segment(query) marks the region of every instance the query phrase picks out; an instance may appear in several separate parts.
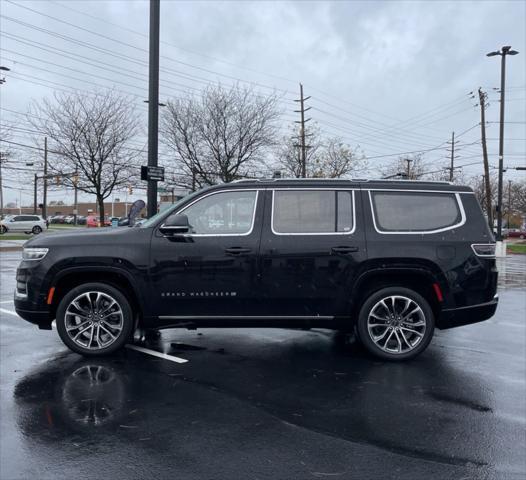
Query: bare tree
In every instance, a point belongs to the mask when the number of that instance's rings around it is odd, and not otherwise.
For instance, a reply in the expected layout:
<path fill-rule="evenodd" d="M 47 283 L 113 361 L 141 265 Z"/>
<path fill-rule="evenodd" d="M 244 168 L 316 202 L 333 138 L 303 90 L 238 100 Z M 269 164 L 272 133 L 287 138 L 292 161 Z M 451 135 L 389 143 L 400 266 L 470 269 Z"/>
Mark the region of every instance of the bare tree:
<path fill-rule="evenodd" d="M 169 101 L 163 113 L 161 124 L 162 142 L 176 154 L 177 167 L 186 183 L 193 187 L 232 181 L 236 179 L 251 175 L 263 165 L 266 154 L 276 141 L 276 123 L 279 117 L 278 99 L 276 95 L 261 96 L 255 92 L 253 88 L 235 85 L 228 89 L 218 85 L 206 87 L 199 96 L 189 96 Z"/>
<path fill-rule="evenodd" d="M 511 211 L 521 215 L 526 216 L 526 180 L 522 179 L 524 180 L 512 182 L 511 187 Z"/>
<path fill-rule="evenodd" d="M 426 172 L 426 167 L 424 163 L 423 157 L 420 153 L 415 155 L 400 157 L 397 159 L 396 163 L 381 169 L 382 178 L 390 178 L 399 177 L 414 180 L 420 179 Z"/>
<path fill-rule="evenodd" d="M 126 145 L 136 135 L 138 128 L 138 118 L 131 100 L 112 91 L 112 90 L 87 94 L 82 92 L 66 93 L 55 93 L 53 99 L 45 99 L 32 105 L 28 119 L 42 134 L 48 137 L 50 154 L 49 171 L 63 176 L 62 180 L 67 185 L 77 187 L 80 191 L 95 195 L 99 209 L 100 221 L 104 222 L 104 200 L 109 197 L 115 188 L 128 184 L 137 169 L 133 167 L 138 154 Z"/>
<path fill-rule="evenodd" d="M 483 175 L 472 176 L 468 183 L 474 191 L 476 197 L 480 204 L 484 212 L 488 215 L 488 208 L 487 201 L 485 180 Z M 497 180 L 495 175 L 492 175 L 489 180 L 491 196 L 491 204 L 496 205 L 495 201 L 497 197 Z M 493 214 L 490 218 L 494 218 Z"/>
<path fill-rule="evenodd" d="M 340 137 L 323 138 L 319 127 L 315 124 L 308 129 L 307 135 L 309 148 L 307 149 L 306 162 L 306 171 L 307 177 L 316 178 L 338 178 L 347 176 L 364 167 L 365 161 L 362 156 L 358 156 Z M 287 175 L 297 178 L 301 177 L 302 171 L 302 165 L 298 143 L 298 134 L 292 130 L 290 135 L 284 138 L 282 144 L 278 150 L 278 158 L 279 164 L 276 168 L 285 170 Z"/>
<path fill-rule="evenodd" d="M 274 165 L 274 170 L 284 170 L 286 175 L 295 178 L 300 178 L 302 175 L 302 167 L 301 152 L 299 144 L 299 133 L 296 128 L 291 128 L 290 133 L 282 138 L 282 142 L 277 146 L 277 154 L 278 164 Z M 313 177 L 313 166 L 318 155 L 318 151 L 321 147 L 321 132 L 316 123 L 312 126 L 310 126 L 306 132 L 306 138 L 308 138 L 308 147 L 306 150 L 306 173 L 307 177 Z"/>

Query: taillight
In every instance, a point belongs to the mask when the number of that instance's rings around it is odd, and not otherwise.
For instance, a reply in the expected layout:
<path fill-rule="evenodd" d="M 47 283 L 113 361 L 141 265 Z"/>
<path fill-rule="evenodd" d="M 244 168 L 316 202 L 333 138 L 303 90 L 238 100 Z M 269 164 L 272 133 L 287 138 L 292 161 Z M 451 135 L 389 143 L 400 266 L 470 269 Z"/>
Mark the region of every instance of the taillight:
<path fill-rule="evenodd" d="M 492 243 L 490 244 L 472 244 L 471 247 L 476 255 L 480 257 L 495 257 L 496 249 L 496 244 Z"/>

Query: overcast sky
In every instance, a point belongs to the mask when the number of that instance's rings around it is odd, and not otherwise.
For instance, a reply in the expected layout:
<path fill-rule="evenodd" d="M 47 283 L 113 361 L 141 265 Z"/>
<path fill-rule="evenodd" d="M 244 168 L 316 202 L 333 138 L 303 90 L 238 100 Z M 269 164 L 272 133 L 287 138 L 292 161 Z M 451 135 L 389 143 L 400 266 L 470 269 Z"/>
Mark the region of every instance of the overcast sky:
<path fill-rule="evenodd" d="M 422 150 L 429 169 L 446 166 L 447 144 L 453 130 L 460 136 L 458 163 L 468 175 L 482 174 L 480 139 L 478 102 L 467 94 L 481 86 L 489 93 L 488 122 L 499 122 L 498 93 L 492 88 L 500 86 L 500 57 L 486 58 L 485 53 L 511 44 L 521 54 L 508 58 L 507 81 L 505 165 L 512 167 L 526 164 L 526 1 L 442 1 L 259 2 L 161 1 L 161 101 L 202 87 L 209 82 L 232 83 L 236 81 L 256 84 L 263 95 L 276 90 L 282 95 L 283 129 L 296 118 L 294 101 L 302 81 L 312 109 L 309 113 L 326 135 L 339 136 L 370 158 L 368 176 L 379 176 L 377 168 L 396 161 L 399 153 Z M 76 88 L 90 90 L 111 86 L 132 96 L 141 110 L 147 97 L 149 3 L 145 1 L 1 1 L 1 64 L 11 69 L 0 89 L 2 127 L 16 123 L 12 141 L 34 145 L 23 114 L 31 101 L 51 95 L 54 89 Z M 32 201 L 31 186 L 20 182 L 22 173 L 4 169 L 6 203 L 18 199 L 21 191 L 24 204 Z M 497 166 L 498 123 L 490 123 L 487 132 L 491 164 Z M 11 158 L 23 165 L 31 150 L 20 146 Z M 524 179 L 522 172 L 508 170 L 506 179 Z M 59 199 L 65 195 L 61 190 L 50 194 L 50 199 Z M 136 139 L 137 145 L 144 145 L 144 136 Z"/>

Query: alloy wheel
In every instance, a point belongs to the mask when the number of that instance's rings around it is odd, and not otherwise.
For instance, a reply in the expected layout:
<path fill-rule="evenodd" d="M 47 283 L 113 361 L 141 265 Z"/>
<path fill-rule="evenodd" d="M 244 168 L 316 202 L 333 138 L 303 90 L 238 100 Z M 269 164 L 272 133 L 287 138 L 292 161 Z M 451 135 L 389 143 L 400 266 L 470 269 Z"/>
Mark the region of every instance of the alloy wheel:
<path fill-rule="evenodd" d="M 404 354 L 411 351 L 417 347 L 424 337 L 426 329 L 427 323 L 425 315 L 421 307 L 413 299 L 400 295 L 392 295 L 381 299 L 371 309 L 368 315 L 367 322 L 367 328 L 369 336 L 378 348 L 385 352 L 392 354 Z"/>
<path fill-rule="evenodd" d="M 122 308 L 117 301 L 110 295 L 106 293 L 98 291 L 90 291 L 81 294 L 72 300 L 69 304 L 65 312 L 65 330 L 70 339 L 82 348 L 92 350 L 98 350 L 107 347 L 116 341 L 121 334 L 124 327 L 124 321 Z"/>

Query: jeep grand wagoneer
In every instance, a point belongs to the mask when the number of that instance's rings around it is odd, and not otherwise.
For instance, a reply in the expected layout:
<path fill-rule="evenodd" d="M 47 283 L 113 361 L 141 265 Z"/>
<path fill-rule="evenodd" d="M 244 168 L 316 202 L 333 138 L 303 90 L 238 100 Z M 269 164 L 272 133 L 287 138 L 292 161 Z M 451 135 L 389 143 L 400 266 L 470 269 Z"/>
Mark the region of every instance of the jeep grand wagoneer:
<path fill-rule="evenodd" d="M 497 308 L 497 275 L 494 256 L 494 240 L 471 188 L 438 182 L 339 180 L 282 180 L 241 181 L 209 187 L 190 195 L 136 228 L 106 229 L 35 237 L 26 243 L 17 276 L 15 303 L 19 316 L 47 330 L 55 318 L 59 335 L 69 348 L 84 355 L 106 355 L 124 346 L 136 328 L 209 327 L 319 327 L 353 332 L 369 351 L 382 359 L 399 360 L 413 358 L 427 347 L 436 328 L 449 328 L 489 319 Z"/>

